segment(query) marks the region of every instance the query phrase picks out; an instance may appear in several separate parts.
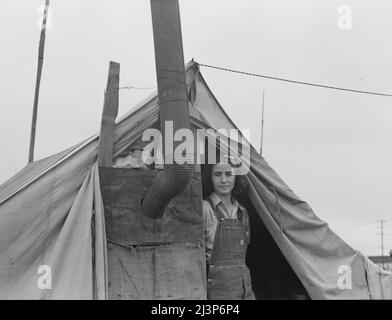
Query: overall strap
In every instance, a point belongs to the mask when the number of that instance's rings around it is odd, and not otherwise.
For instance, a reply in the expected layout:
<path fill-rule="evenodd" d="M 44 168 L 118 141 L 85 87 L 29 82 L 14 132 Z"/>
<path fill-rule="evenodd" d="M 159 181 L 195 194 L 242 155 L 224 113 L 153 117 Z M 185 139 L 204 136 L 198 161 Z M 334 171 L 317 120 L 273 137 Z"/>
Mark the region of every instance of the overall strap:
<path fill-rule="evenodd" d="M 237 215 L 237 219 L 241 221 L 242 223 L 244 220 L 244 214 L 241 208 L 238 206 Z"/>

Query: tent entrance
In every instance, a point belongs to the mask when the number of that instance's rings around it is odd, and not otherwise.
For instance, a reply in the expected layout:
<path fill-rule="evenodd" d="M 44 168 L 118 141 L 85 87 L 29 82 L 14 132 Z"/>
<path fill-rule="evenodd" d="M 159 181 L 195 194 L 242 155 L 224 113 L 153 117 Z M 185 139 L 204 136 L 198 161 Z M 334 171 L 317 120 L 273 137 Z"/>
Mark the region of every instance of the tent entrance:
<path fill-rule="evenodd" d="M 262 221 L 258 214 L 255 210 L 247 196 L 243 196 L 239 200 L 247 209 L 249 214 L 251 230 L 251 242 L 248 248 L 246 262 L 251 272 L 252 282 L 253 289 L 257 299 L 293 299 L 295 300 L 310 299 L 310 298 L 301 282 L 280 250 Z"/>
<path fill-rule="evenodd" d="M 253 290 L 257 299 L 263 300 L 276 299 L 310 299 L 304 287 L 283 255 L 248 198 L 248 196 L 244 195 L 236 199 L 246 207 L 249 215 L 250 223 L 251 242 L 248 247 L 246 263 L 251 272 L 252 284 Z M 202 165 L 203 178 L 203 200 L 207 197 L 211 191 L 211 187 L 206 182 L 206 174 L 205 167 Z"/>

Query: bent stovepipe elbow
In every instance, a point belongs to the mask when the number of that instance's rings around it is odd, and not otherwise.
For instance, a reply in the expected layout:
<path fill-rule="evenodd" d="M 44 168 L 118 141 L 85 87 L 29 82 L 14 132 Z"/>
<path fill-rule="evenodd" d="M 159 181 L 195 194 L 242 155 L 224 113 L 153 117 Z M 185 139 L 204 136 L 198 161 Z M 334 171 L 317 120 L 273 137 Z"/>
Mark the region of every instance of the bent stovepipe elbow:
<path fill-rule="evenodd" d="M 143 213 L 148 217 L 152 219 L 160 218 L 164 212 L 171 199 L 183 192 L 189 183 L 192 177 L 194 168 L 193 164 L 186 163 L 184 164 L 167 164 L 161 172 L 159 172 L 154 182 L 145 195 L 142 200 L 141 205 Z"/>

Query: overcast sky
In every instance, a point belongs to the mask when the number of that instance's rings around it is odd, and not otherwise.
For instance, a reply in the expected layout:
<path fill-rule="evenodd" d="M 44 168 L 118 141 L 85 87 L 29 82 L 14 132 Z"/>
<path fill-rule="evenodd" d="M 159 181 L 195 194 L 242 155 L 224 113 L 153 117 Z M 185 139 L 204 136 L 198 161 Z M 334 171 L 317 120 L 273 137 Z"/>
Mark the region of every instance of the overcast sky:
<path fill-rule="evenodd" d="M 392 248 L 392 98 L 366 95 L 303 86 L 244 76 L 203 68 L 201 72 L 223 107 L 239 128 L 251 129 L 251 142 L 257 149 L 260 144 L 260 135 L 262 91 L 266 92 L 265 105 L 264 157 L 290 187 L 311 206 L 318 216 L 329 223 L 330 227 L 350 245 L 366 254 L 380 254 L 380 239 L 377 219 L 387 219 L 386 251 Z M 193 58 L 198 62 L 285 78 L 364 90 L 392 93 L 392 0 L 327 1 L 323 0 L 180 0 L 185 60 Z M 121 63 L 121 86 L 156 87 L 155 63 L 149 0 L 52 0 L 39 105 L 35 159 L 45 157 L 78 143 L 99 130 L 109 59 Z M 0 112 L 0 183 L 4 182 L 25 166 L 27 160 L 42 8 L 45 0 L 0 0 Z M 153 90 L 122 90 L 120 94 L 120 116 Z M 348 5 L 351 10 L 351 29 L 340 29 L 338 22 L 349 24 L 341 17 L 349 11 L 337 12 L 342 5 Z"/>

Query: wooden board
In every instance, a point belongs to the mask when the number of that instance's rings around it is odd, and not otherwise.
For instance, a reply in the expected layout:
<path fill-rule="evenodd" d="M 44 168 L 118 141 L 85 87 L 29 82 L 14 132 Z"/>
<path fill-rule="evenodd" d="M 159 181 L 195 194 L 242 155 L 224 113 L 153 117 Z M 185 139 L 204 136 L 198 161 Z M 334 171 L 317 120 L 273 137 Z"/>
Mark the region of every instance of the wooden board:
<path fill-rule="evenodd" d="M 113 148 L 115 125 L 115 120 L 118 114 L 119 96 L 119 86 L 120 64 L 112 61 L 109 62 L 109 72 L 106 91 L 105 92 L 104 105 L 101 124 L 101 128 L 99 140 L 98 161 L 100 167 L 111 167 L 113 160 Z"/>
<path fill-rule="evenodd" d="M 206 299 L 206 272 L 204 238 L 204 226 L 201 208 L 201 178 L 199 172 L 195 172 L 190 183 L 183 193 L 173 199 L 160 219 L 153 220 L 147 217 L 142 213 L 140 205 L 140 197 L 151 185 L 158 171 L 154 170 L 142 170 L 118 168 L 104 168 L 100 167 L 100 175 L 102 195 L 104 202 L 106 230 L 108 242 L 108 265 L 109 299 Z"/>
<path fill-rule="evenodd" d="M 206 299 L 206 285 L 205 276 L 204 249 L 195 244 L 180 244 L 156 246 L 136 246 L 132 248 L 128 248 L 108 243 L 109 287 L 109 299 L 115 299 L 119 300 L 128 299 L 136 300 L 141 299 L 163 299 L 167 300 L 182 299 Z"/>
<path fill-rule="evenodd" d="M 140 198 L 148 189 L 151 185 L 158 171 L 154 170 L 143 170 L 116 168 L 100 168 L 100 175 L 105 208 L 105 219 L 106 223 L 107 237 L 114 241 L 131 245 L 135 245 L 169 243 L 189 241 L 193 242 L 196 241 L 202 242 L 204 240 L 203 231 L 203 222 L 201 208 L 201 180 L 200 173 L 195 173 L 190 183 L 183 193 L 173 199 L 166 209 L 162 218 L 154 220 L 147 217 L 142 213 L 140 205 Z"/>

